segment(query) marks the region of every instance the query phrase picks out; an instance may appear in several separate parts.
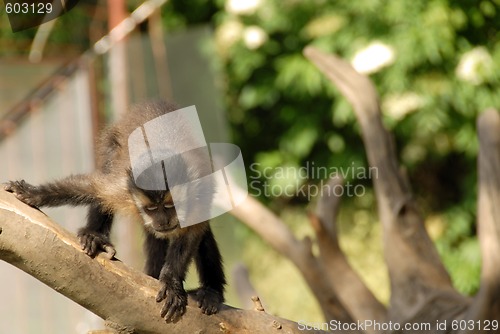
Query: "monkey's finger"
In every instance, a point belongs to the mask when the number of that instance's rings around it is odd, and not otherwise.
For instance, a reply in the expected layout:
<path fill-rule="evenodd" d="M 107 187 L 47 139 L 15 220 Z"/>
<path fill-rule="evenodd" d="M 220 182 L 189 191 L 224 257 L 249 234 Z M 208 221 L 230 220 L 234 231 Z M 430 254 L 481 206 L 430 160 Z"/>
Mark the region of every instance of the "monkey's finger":
<path fill-rule="evenodd" d="M 174 305 L 170 307 L 165 317 L 166 322 L 174 322 L 180 319 L 185 312 L 186 309 L 180 305 Z"/>
<path fill-rule="evenodd" d="M 214 305 L 206 305 L 203 309 L 202 307 L 202 312 L 207 315 L 211 315 L 217 313 L 218 311 L 218 306 Z"/>
<path fill-rule="evenodd" d="M 85 251 L 86 253 L 86 244 L 82 239 L 80 242 L 81 250 Z"/>
<path fill-rule="evenodd" d="M 80 237 L 80 245 L 82 250 L 86 253 L 87 253 L 88 245 L 88 243 L 87 238 L 82 237 L 81 239 Z"/>
<path fill-rule="evenodd" d="M 166 318 L 167 322 L 169 318 L 168 316 L 167 318 L 167 313 L 168 315 L 170 311 L 171 313 L 172 307 L 172 300 L 167 300 L 162 308 L 161 312 L 160 314 L 162 318 Z"/>
<path fill-rule="evenodd" d="M 166 298 L 167 285 L 163 285 L 161 289 L 159 291 L 156 298 L 156 302 L 160 302 Z"/>
<path fill-rule="evenodd" d="M 5 191 L 12 192 L 13 192 L 12 181 L 8 181 L 10 182 L 4 183 L 3 182 L 2 187 Z"/>
<path fill-rule="evenodd" d="M 94 245 L 91 241 L 89 241 L 86 246 L 84 250 L 87 255 L 92 258 L 96 257 L 95 256 L 96 247 Z"/>
<path fill-rule="evenodd" d="M 82 250 L 88 255 L 88 249 L 90 248 L 89 241 L 90 241 L 88 236 L 86 235 L 82 235 L 80 236 L 79 237 L 80 245 Z"/>
<path fill-rule="evenodd" d="M 3 184 L 5 188 L 10 188 L 15 187 L 16 184 L 21 183 L 18 181 L 6 181 L 8 182 L 4 183 Z"/>
<path fill-rule="evenodd" d="M 93 258 L 95 257 L 98 251 L 98 244 L 94 241 L 96 240 L 90 239 L 87 245 L 87 255 L 88 255 Z"/>
<path fill-rule="evenodd" d="M 218 305 L 215 303 L 206 299 L 205 299 L 198 303 L 202 311 L 202 313 L 209 315 L 216 313 L 217 313 L 218 309 Z"/>
<path fill-rule="evenodd" d="M 104 248 L 105 253 L 107 258 L 111 260 L 115 255 L 116 253 L 116 251 L 114 247 L 110 245 L 105 245 Z"/>
<path fill-rule="evenodd" d="M 183 305 L 182 300 L 181 300 L 177 298 L 172 294 L 168 294 L 167 299 L 162 310 L 162 317 L 164 317 L 167 322 L 172 322 L 178 318 L 180 313 L 181 316 L 183 313 L 183 309 L 185 309 L 185 305 Z"/>
<path fill-rule="evenodd" d="M 10 181 L 6 183 L 3 184 L 3 189 L 7 191 L 12 193 L 17 194 L 19 191 L 23 186 L 25 182 L 23 180 L 21 181 Z"/>
<path fill-rule="evenodd" d="M 171 309 L 170 308 L 164 317 L 166 322 L 173 322 L 174 319 L 175 321 L 175 311 Z"/>
<path fill-rule="evenodd" d="M 6 183 L 4 183 L 4 189 L 11 192 L 16 192 L 20 190 L 32 187 L 34 187 L 29 184 L 25 182 L 27 181 L 21 180 L 19 181 L 9 181 Z"/>

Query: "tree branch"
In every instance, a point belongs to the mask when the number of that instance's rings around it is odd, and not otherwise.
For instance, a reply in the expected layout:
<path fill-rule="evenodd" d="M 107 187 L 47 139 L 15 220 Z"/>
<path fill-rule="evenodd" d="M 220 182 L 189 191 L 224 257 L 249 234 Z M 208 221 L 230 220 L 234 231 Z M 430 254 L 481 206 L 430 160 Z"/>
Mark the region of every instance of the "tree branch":
<path fill-rule="evenodd" d="M 22 270 L 111 323 L 123 333 L 245 333 L 251 334 L 258 333 L 266 334 L 275 333 L 304 333 L 299 328 L 297 323 L 269 315 L 264 312 L 237 309 L 224 305 L 218 314 L 209 316 L 203 315 L 191 295 L 186 313 L 176 324 L 167 324 L 160 316 L 161 305 L 154 300 L 159 287 L 158 281 L 128 267 L 116 260 L 110 260 L 101 254 L 93 260 L 82 252 L 75 236 L 54 223 L 43 213 L 20 202 L 11 194 L 0 190 L 0 258 Z M 312 329 L 309 333 L 324 333 Z"/>
<path fill-rule="evenodd" d="M 496 110 L 491 109 L 484 112 L 478 119 L 477 123 L 479 142 L 479 156 L 478 161 L 479 181 L 478 215 L 478 232 L 482 256 L 481 282 L 480 289 L 466 317 L 467 319 L 484 320 L 498 320 L 500 312 L 500 204 L 500 115 Z"/>
<path fill-rule="evenodd" d="M 246 266 L 242 263 L 237 263 L 234 267 L 232 271 L 233 280 L 235 289 L 240 301 L 245 309 L 250 309 L 254 307 L 255 303 L 252 298 L 259 295 L 258 294 L 250 280 L 248 270 Z"/>
<path fill-rule="evenodd" d="M 379 215 L 383 226 L 385 260 L 388 265 L 391 282 L 391 300 L 390 319 L 402 322 L 413 317 L 428 306 L 430 296 L 440 292 L 460 298 L 452 287 L 450 277 L 441 262 L 437 252 L 425 229 L 422 218 L 418 212 L 411 192 L 399 169 L 392 138 L 382 123 L 378 98 L 375 88 L 369 78 L 356 72 L 349 63 L 333 55 L 326 54 L 312 47 L 307 47 L 304 51 L 305 56 L 319 68 L 351 103 L 361 128 L 364 142 L 370 166 L 376 169 L 377 175 L 373 181 L 377 198 Z"/>
<path fill-rule="evenodd" d="M 310 240 L 299 241 L 281 219 L 254 198 L 247 196 L 245 201 L 232 210 L 230 213 L 243 222 L 253 230 L 278 252 L 292 261 L 300 271 L 318 301 L 326 319 L 333 319 L 348 323 L 353 321 L 351 316 L 339 299 L 327 277 L 324 272 L 322 267 L 312 253 Z M 233 192 L 242 191 L 233 186 Z"/>
<path fill-rule="evenodd" d="M 318 259 L 322 264 L 324 270 L 334 289 L 344 304 L 355 319 L 361 321 L 370 320 L 379 322 L 383 322 L 386 318 L 386 309 L 376 298 L 349 264 L 345 255 L 340 248 L 336 230 L 336 219 L 340 203 L 340 197 L 336 195 L 333 190 L 342 185 L 342 180 L 338 177 L 334 177 L 323 187 L 320 197 L 316 206 L 315 214 L 310 215 L 311 224 L 315 232 L 320 252 Z"/>

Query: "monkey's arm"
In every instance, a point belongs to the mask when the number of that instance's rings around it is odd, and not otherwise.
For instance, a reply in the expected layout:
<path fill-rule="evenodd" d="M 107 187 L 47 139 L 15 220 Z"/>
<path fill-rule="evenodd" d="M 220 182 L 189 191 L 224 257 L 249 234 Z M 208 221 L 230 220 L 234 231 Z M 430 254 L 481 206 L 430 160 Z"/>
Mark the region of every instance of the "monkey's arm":
<path fill-rule="evenodd" d="M 92 204 L 89 209 L 86 226 L 78 230 L 78 237 L 82 248 L 86 254 L 93 258 L 100 252 L 104 251 L 110 259 L 116 254 L 116 251 L 110 240 L 110 232 L 113 220 L 113 214 L 105 212 L 98 204 Z"/>
<path fill-rule="evenodd" d="M 81 174 L 67 177 L 63 179 L 56 181 L 36 186 L 29 184 L 23 180 L 19 181 L 9 181 L 4 187 L 4 189 L 15 194 L 18 199 L 31 206 L 38 207 L 53 207 L 65 205 L 86 205 L 98 202 L 96 189 L 93 185 L 92 179 L 90 175 Z"/>
<path fill-rule="evenodd" d="M 226 281 L 223 269 L 222 258 L 213 234 L 209 227 L 204 234 L 195 258 L 196 264 L 200 279 L 201 286 L 197 291 L 198 306 L 202 309 L 203 313 L 208 314 L 212 314 L 217 313 L 220 305 L 224 300 L 223 294 Z"/>
<path fill-rule="evenodd" d="M 18 199 L 29 205 L 36 207 L 42 207 L 46 206 L 51 207 L 66 205 L 91 205 L 88 218 L 87 225 L 78 231 L 78 235 L 82 248 L 89 256 L 94 257 L 101 251 L 106 252 L 109 258 L 112 258 L 116 252 L 109 239 L 109 235 L 112 223 L 113 217 L 112 213 L 106 212 L 99 203 L 98 193 L 93 181 L 93 175 L 81 175 L 70 176 L 57 181 L 36 186 L 29 184 L 23 180 L 19 181 L 11 181 L 6 184 L 4 189 L 15 194 Z"/>
<path fill-rule="evenodd" d="M 164 264 L 159 275 L 159 280 L 162 286 L 157 295 L 156 302 L 166 301 L 161 311 L 161 317 L 164 317 L 167 322 L 173 322 L 179 319 L 185 313 L 187 304 L 187 294 L 183 286 L 183 282 L 185 278 L 189 263 L 199 243 L 199 237 L 194 237 L 187 232 L 183 235 L 170 241 Z"/>

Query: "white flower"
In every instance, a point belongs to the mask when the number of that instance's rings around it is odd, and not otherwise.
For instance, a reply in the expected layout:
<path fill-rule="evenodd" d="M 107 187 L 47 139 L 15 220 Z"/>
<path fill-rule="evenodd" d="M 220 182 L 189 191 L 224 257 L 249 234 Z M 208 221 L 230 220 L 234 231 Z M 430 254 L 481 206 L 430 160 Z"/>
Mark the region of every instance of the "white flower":
<path fill-rule="evenodd" d="M 216 32 L 216 40 L 218 45 L 221 50 L 227 49 L 241 38 L 244 28 L 243 24 L 241 22 L 234 20 L 226 22 L 219 26 Z"/>
<path fill-rule="evenodd" d="M 359 73 L 363 74 L 367 74 L 374 73 L 378 71 L 382 68 L 391 65 L 395 60 L 395 53 L 394 49 L 390 46 L 378 41 L 374 41 L 369 45 L 365 48 L 357 52 L 351 62 L 351 64 Z"/>
<path fill-rule="evenodd" d="M 424 101 L 423 97 L 415 93 L 411 92 L 405 92 L 407 93 L 390 95 L 384 99 L 383 105 L 383 109 L 386 114 L 391 116 L 396 119 L 402 119 L 406 115 L 418 109 L 424 105 Z"/>
<path fill-rule="evenodd" d="M 261 4 L 261 0 L 227 0 L 226 3 L 225 8 L 227 12 L 237 15 L 249 15 L 254 13 L 258 8 Z"/>
<path fill-rule="evenodd" d="M 267 41 L 268 37 L 265 31 L 261 28 L 257 26 L 249 26 L 244 30 L 243 35 L 243 39 L 246 46 L 250 49 L 256 49 L 258 48 Z"/>
<path fill-rule="evenodd" d="M 488 52 L 486 48 L 482 47 L 477 47 L 463 54 L 460 59 L 459 63 L 455 71 L 455 73 L 459 79 L 470 82 L 475 85 L 481 84 L 490 75 L 493 70 L 493 60 L 491 56 Z"/>

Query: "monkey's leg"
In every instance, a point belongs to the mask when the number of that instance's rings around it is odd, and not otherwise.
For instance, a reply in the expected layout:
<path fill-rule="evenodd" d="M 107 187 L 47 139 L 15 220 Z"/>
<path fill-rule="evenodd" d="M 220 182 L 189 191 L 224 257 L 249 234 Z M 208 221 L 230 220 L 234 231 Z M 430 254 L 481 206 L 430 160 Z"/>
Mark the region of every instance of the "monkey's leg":
<path fill-rule="evenodd" d="M 86 254 L 93 258 L 100 252 L 104 251 L 110 259 L 117 253 L 110 241 L 110 232 L 113 220 L 113 214 L 104 212 L 100 206 L 96 204 L 90 205 L 86 226 L 78 230 L 78 236 L 82 248 Z"/>
<path fill-rule="evenodd" d="M 223 294 L 226 281 L 223 269 L 222 258 L 210 227 L 203 236 L 197 253 L 195 259 L 196 264 L 200 279 L 201 286 L 197 291 L 198 306 L 202 309 L 202 312 L 209 315 L 212 314 L 217 313 L 220 305 L 224 300 Z"/>
<path fill-rule="evenodd" d="M 168 239 L 159 239 L 149 233 L 146 233 L 146 239 L 144 244 L 144 248 L 146 255 L 145 273 L 148 275 L 157 279 L 159 278 L 161 270 L 165 262 L 168 246 Z"/>
<path fill-rule="evenodd" d="M 162 285 L 155 301 L 160 302 L 166 300 L 161 312 L 161 316 L 168 322 L 176 322 L 185 312 L 187 304 L 187 294 L 184 289 L 183 284 L 189 264 L 192 258 L 194 251 L 198 247 L 199 239 L 189 235 L 187 233 L 183 236 L 171 240 L 166 255 L 164 264 L 160 272 L 159 280 Z"/>
<path fill-rule="evenodd" d="M 95 203 L 98 201 L 95 189 L 90 175 L 79 174 L 67 177 L 63 179 L 56 181 L 36 186 L 29 184 L 23 180 L 19 181 L 10 181 L 4 185 L 4 189 L 15 194 L 18 199 L 31 206 L 36 207 L 40 207 L 47 206 L 52 207 L 66 205 L 86 205 Z"/>

